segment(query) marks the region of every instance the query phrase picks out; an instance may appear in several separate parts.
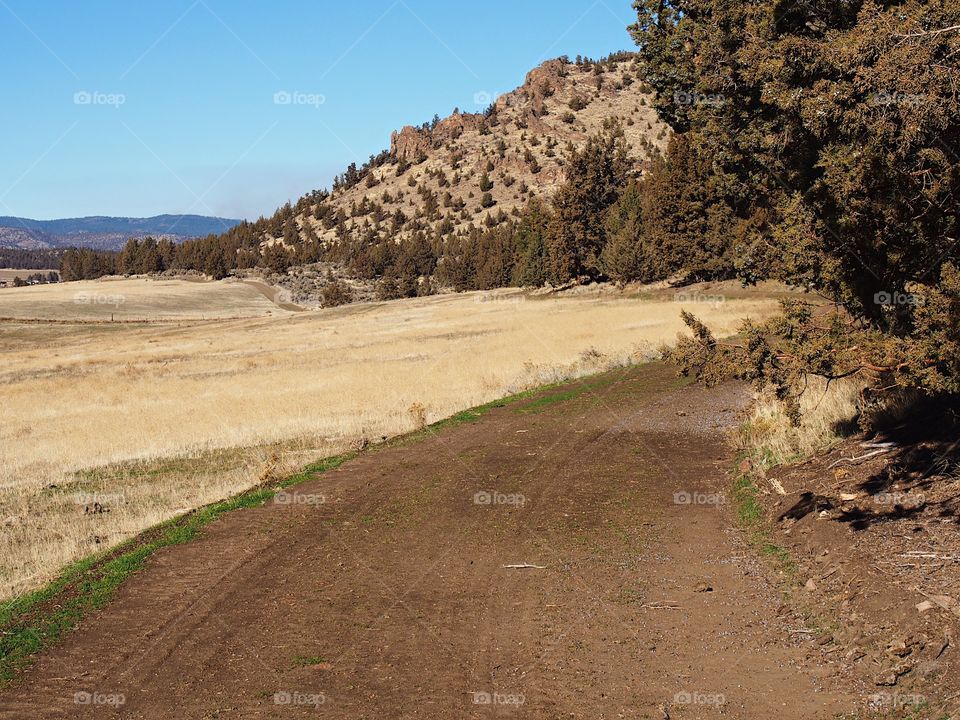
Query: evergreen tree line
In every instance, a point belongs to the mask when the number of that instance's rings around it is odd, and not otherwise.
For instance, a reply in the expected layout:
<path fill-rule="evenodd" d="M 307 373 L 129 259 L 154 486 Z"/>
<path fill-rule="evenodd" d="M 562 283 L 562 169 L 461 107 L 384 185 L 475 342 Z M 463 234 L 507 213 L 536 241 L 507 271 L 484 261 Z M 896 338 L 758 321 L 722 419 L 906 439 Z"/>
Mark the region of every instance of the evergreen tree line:
<path fill-rule="evenodd" d="M 30 250 L 15 248 L 0 248 L 0 267 L 12 269 L 41 269 L 58 268 L 63 251 L 58 249 L 42 249 Z"/>
<path fill-rule="evenodd" d="M 319 251 L 322 259 L 344 265 L 353 277 L 379 281 L 384 298 L 416 296 L 432 292 L 438 287 L 451 287 L 457 291 L 480 290 L 512 286 L 537 286 L 612 280 L 619 283 L 657 280 L 680 274 L 690 280 L 727 278 L 735 274 L 731 240 L 725 233 L 712 242 L 703 236 L 691 247 L 684 241 L 672 210 L 689 213 L 687 222 L 694 223 L 699 209 L 689 196 L 691 189 L 675 184 L 686 165 L 657 158 L 649 172 L 640 178 L 628 153 L 621 126 L 610 121 L 601 133 L 589 138 L 582 149 L 569 152 L 566 180 L 551 201 L 533 200 L 514 218 L 503 214 L 485 226 L 468 225 L 463 231 L 421 229 L 397 242 L 393 233 L 352 236 L 348 232 L 329 249 Z"/>
<path fill-rule="evenodd" d="M 679 177 L 687 170 L 685 153 L 673 152 L 671 163 L 658 157 L 649 172 L 640 178 L 628 154 L 622 126 L 610 120 L 598 134 L 589 138 L 581 149 L 569 148 L 565 181 L 550 202 L 534 199 L 512 218 L 503 212 L 489 216 L 486 223 L 455 231 L 448 221 L 432 229 L 427 223 L 407 218 L 400 212 L 375 218 L 375 225 L 362 231 L 348 229 L 343 208 L 334 211 L 327 192 L 314 193 L 279 209 L 271 218 L 242 224 L 222 235 L 175 244 L 165 240 L 130 240 L 120 253 L 69 250 L 61 267 L 65 279 L 89 278 L 111 273 L 128 274 L 196 270 L 218 279 L 239 268 L 262 268 L 282 275 L 292 266 L 324 261 L 343 265 L 354 278 L 376 281 L 384 300 L 432 293 L 439 287 L 451 287 L 458 291 L 612 280 L 621 283 L 658 280 L 682 271 L 694 279 L 729 277 L 733 272 L 729 239 L 722 233 L 712 245 L 702 235 L 693 247 L 687 245 L 672 213 L 689 213 L 688 223 L 695 223 L 700 209 Z M 336 240 L 324 246 L 305 217 L 319 220 L 325 228 L 336 230 Z M 437 197 L 425 197 L 426 214 L 435 219 L 441 216 Z M 358 207 L 350 215 L 364 215 L 370 208 Z M 400 228 L 414 231 L 396 241 Z"/>
<path fill-rule="evenodd" d="M 87 248 L 69 248 L 64 251 L 60 259 L 60 277 L 65 282 L 94 279 L 105 276 L 116 274 L 116 252 L 108 251 L 99 251 Z"/>

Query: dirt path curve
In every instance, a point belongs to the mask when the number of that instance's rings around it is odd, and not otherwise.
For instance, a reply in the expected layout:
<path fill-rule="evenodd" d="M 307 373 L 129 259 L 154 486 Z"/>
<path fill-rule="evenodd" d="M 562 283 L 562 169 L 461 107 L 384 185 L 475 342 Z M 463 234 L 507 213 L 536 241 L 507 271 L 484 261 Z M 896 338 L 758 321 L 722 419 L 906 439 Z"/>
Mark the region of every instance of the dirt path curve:
<path fill-rule="evenodd" d="M 257 280 L 243 279 L 242 283 L 254 289 L 268 300 L 272 302 L 278 307 L 285 310 L 293 312 L 303 312 L 307 309 L 292 302 L 284 300 L 285 292 L 282 288 L 276 287 Z"/>
<path fill-rule="evenodd" d="M 827 668 L 810 662 L 777 613 L 778 599 L 732 527 L 730 510 L 709 502 L 725 487 L 730 458 L 722 432 L 744 401 L 744 391 L 732 386 L 710 391 L 680 384 L 667 369 L 656 365 L 617 373 L 504 408 L 414 444 L 371 452 L 297 489 L 293 502 L 234 513 L 210 526 L 197 542 L 163 551 L 122 588 L 117 599 L 40 660 L 21 685 L 0 697 L 0 718 L 528 718 L 777 718 L 832 718 L 858 703 Z M 75 704 L 75 693 L 94 693 L 92 704 Z M 674 504 L 676 492 L 691 493 L 693 504 Z M 543 569 L 504 567 L 527 563 Z"/>

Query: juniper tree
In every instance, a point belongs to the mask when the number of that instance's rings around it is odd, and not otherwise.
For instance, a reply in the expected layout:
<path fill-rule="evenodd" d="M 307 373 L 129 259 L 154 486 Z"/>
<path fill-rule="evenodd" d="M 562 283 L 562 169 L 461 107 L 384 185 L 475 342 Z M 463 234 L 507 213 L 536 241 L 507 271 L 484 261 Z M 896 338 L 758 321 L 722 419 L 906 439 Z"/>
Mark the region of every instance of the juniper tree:
<path fill-rule="evenodd" d="M 831 378 L 856 374 L 871 376 L 882 387 L 915 387 L 930 393 L 960 392 L 960 292 L 957 263 L 960 175 L 960 75 L 956 59 L 960 50 L 960 3 L 956 0 L 910 0 L 880 4 L 861 0 L 814 0 L 787 4 L 774 0 L 734 3 L 721 0 L 637 0 L 638 22 L 630 29 L 638 43 L 641 74 L 657 91 L 656 108 L 661 118 L 683 137 L 699 168 L 697 192 L 710 200 L 687 229 L 677 225 L 679 246 L 693 249 L 704 235 L 716 236 L 725 229 L 732 236 L 734 263 L 742 278 L 775 277 L 816 290 L 836 303 L 827 313 L 799 302 L 786 306 L 782 317 L 761 327 L 744 327 L 749 342 L 730 349 L 701 340 L 680 350 L 690 370 L 698 373 L 703 355 L 733 355 L 731 365 L 788 393 L 809 372 Z"/>
<path fill-rule="evenodd" d="M 573 151 L 568 160 L 566 180 L 554 197 L 554 212 L 550 223 L 548 244 L 550 280 L 558 284 L 582 277 L 598 278 L 602 276 L 600 256 L 606 243 L 605 212 L 617 201 L 620 190 L 626 182 L 630 168 L 623 132 L 619 125 L 612 125 L 601 133 L 590 137 L 582 149 Z"/>

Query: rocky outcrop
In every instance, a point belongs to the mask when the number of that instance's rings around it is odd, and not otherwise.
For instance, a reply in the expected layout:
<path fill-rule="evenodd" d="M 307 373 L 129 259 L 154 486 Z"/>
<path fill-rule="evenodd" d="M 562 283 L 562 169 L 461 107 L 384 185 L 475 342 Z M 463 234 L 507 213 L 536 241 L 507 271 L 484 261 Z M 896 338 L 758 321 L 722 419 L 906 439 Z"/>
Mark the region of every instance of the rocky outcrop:
<path fill-rule="evenodd" d="M 458 112 L 441 121 L 434 128 L 406 126 L 398 132 L 393 132 L 391 136 L 391 154 L 400 159 L 412 162 L 422 155 L 427 155 L 433 150 L 459 138 L 464 132 L 478 129 L 483 121 L 483 116 L 475 114 L 463 114 Z"/>
<path fill-rule="evenodd" d="M 465 132 L 478 130 L 485 121 L 485 115 L 456 112 L 432 128 L 407 126 L 391 134 L 391 154 L 399 159 L 412 162 L 435 149 L 457 139 Z M 493 105 L 497 113 L 513 111 L 527 117 L 527 121 L 539 125 L 538 119 L 543 112 L 546 100 L 553 95 L 566 84 L 568 75 L 567 65 L 559 59 L 547 61 L 527 74 L 524 84 L 518 89 L 500 96 Z"/>
<path fill-rule="evenodd" d="M 391 136 L 391 154 L 395 157 L 410 162 L 414 161 L 419 155 L 428 153 L 433 147 L 429 131 L 407 125 L 398 132 L 394 131 Z"/>

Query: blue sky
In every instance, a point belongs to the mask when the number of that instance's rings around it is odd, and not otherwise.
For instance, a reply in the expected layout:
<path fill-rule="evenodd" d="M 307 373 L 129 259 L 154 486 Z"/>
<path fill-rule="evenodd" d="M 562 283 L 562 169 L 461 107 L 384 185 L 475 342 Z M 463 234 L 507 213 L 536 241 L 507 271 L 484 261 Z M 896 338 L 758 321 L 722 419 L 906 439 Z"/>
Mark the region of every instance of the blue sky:
<path fill-rule="evenodd" d="M 477 101 L 516 88 L 528 70 L 551 56 L 584 54 L 595 57 L 632 47 L 625 26 L 634 19 L 629 0 L 488 0 L 474 3 L 431 0 L 366 0 L 350 3 L 297 0 L 168 0 L 158 3 L 105 0 L 0 0 L 0 82 L 5 110 L 0 117 L 0 214 L 46 219 L 90 215 L 145 216 L 170 212 L 254 218 L 315 188 L 324 187 L 351 161 L 359 162 L 387 147 L 391 130 L 451 113 L 454 107 L 478 112 Z"/>

